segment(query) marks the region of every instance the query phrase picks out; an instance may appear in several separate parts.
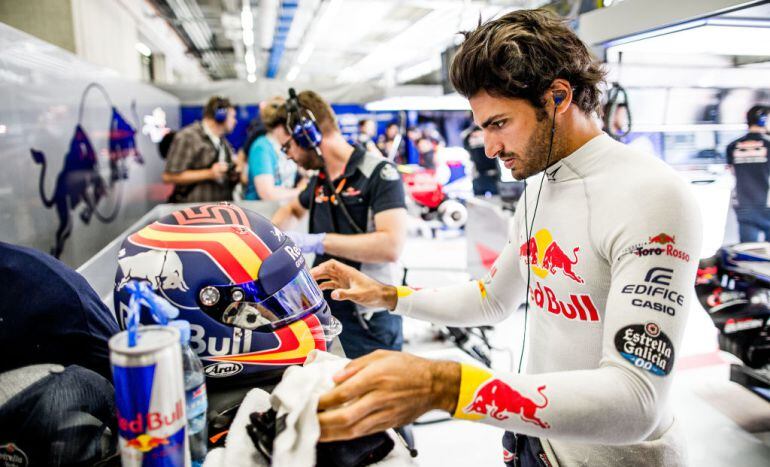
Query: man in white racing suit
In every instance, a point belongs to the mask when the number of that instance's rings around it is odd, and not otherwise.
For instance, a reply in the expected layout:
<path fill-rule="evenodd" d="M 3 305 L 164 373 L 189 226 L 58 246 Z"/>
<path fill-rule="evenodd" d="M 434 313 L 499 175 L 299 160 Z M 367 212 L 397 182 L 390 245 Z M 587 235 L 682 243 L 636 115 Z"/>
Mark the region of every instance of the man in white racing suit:
<path fill-rule="evenodd" d="M 698 207 L 685 182 L 660 160 L 637 152 L 603 134 L 593 114 L 598 104 L 598 85 L 603 75 L 577 37 L 558 20 L 541 10 L 520 10 L 486 23 L 467 35 L 452 64 L 451 77 L 455 88 L 470 100 L 476 123 L 484 130 L 486 155 L 500 158 L 517 180 L 531 178 L 524 197 L 517 207 L 507 245 L 484 279 L 457 286 L 419 290 L 383 285 L 340 263 L 327 262 L 311 271 L 324 289 L 333 289 L 332 298 L 388 308 L 398 314 L 452 326 L 478 326 L 498 323 L 515 311 L 528 297 L 526 367 L 523 374 L 506 373 L 452 362 L 428 360 L 397 352 L 379 352 L 351 362 L 335 379 L 337 387 L 319 400 L 322 440 L 346 439 L 409 423 L 427 410 L 442 409 L 457 417 L 509 429 L 504 439 L 504 461 L 510 465 L 683 465 L 687 459 L 668 401 L 673 369 L 687 319 L 701 244 L 701 225 Z"/>

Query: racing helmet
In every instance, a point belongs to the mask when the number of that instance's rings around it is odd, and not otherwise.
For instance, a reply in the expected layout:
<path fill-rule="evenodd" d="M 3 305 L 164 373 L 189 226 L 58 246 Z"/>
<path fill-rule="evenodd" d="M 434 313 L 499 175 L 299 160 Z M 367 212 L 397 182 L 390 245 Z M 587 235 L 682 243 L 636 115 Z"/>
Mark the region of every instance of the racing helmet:
<path fill-rule="evenodd" d="M 179 319 L 189 321 L 191 330 L 190 346 L 202 360 L 208 382 L 216 384 L 252 384 L 276 379 L 287 366 L 304 363 L 306 356 L 314 349 L 325 350 L 342 327 L 332 315 L 320 289 L 310 275 L 303 255 L 291 239 L 261 215 L 228 203 L 219 203 L 185 208 L 172 213 L 128 236 L 119 251 L 114 293 L 115 314 L 120 327 L 125 330 L 130 298 L 129 280 L 146 281 L 154 291 L 179 309 Z M 143 307 L 140 312 L 140 323 L 154 324 L 150 311 Z"/>

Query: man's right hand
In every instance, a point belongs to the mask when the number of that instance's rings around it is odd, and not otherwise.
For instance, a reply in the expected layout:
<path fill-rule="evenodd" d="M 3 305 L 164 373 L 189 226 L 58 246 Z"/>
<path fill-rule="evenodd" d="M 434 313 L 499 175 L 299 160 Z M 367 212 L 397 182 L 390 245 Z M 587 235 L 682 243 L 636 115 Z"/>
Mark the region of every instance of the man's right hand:
<path fill-rule="evenodd" d="M 350 300 L 364 307 L 395 309 L 397 302 L 397 292 L 395 287 L 383 284 L 367 276 L 359 271 L 336 260 L 331 260 L 314 267 L 310 272 L 314 279 L 319 282 L 320 290 L 332 290 L 331 298 L 335 300 Z"/>
<path fill-rule="evenodd" d="M 210 178 L 217 181 L 224 180 L 228 170 L 228 164 L 224 162 L 216 162 L 209 168 L 210 174 Z"/>

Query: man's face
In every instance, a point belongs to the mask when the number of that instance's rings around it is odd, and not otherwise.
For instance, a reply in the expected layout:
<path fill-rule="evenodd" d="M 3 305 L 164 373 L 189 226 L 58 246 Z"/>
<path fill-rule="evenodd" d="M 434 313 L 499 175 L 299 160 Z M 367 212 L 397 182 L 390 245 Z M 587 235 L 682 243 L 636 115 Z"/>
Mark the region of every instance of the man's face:
<path fill-rule="evenodd" d="M 361 132 L 368 135 L 372 137 L 376 135 L 376 127 L 374 121 L 368 120 L 363 123 L 363 124 L 361 128 Z"/>
<path fill-rule="evenodd" d="M 538 111 L 530 102 L 522 98 L 514 98 L 494 97 L 482 90 L 469 99 L 476 123 L 483 129 L 485 153 L 488 158 L 499 157 L 507 169 L 511 170 L 513 177 L 517 180 L 522 180 L 545 169 L 550 138 L 550 119 L 542 110 Z M 557 160 L 558 149 L 555 147 L 550 160 Z"/>
<path fill-rule="evenodd" d="M 229 108 L 227 112 L 227 116 L 224 123 L 225 127 L 225 134 L 231 134 L 237 123 L 236 114 L 236 110 L 233 108 Z"/>
<path fill-rule="evenodd" d="M 297 144 L 284 127 L 280 127 L 276 129 L 276 135 L 282 150 L 287 156 L 299 166 L 307 170 L 315 170 L 321 168 L 321 161 L 315 151 L 303 149 Z"/>

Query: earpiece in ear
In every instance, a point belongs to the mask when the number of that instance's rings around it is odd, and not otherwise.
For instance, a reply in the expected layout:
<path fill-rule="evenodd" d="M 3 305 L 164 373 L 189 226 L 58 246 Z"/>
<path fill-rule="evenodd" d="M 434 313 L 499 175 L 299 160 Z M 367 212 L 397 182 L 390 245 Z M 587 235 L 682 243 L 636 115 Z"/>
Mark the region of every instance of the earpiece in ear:
<path fill-rule="evenodd" d="M 556 106 L 560 105 L 566 98 L 567 94 L 566 91 L 562 90 L 556 90 L 558 91 L 553 91 L 553 96 L 554 102 Z"/>

